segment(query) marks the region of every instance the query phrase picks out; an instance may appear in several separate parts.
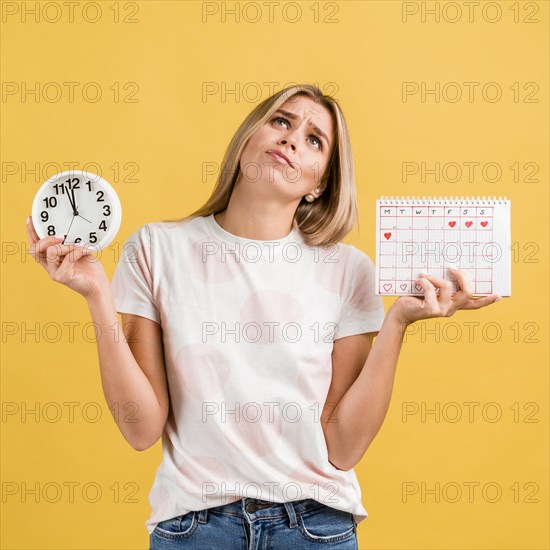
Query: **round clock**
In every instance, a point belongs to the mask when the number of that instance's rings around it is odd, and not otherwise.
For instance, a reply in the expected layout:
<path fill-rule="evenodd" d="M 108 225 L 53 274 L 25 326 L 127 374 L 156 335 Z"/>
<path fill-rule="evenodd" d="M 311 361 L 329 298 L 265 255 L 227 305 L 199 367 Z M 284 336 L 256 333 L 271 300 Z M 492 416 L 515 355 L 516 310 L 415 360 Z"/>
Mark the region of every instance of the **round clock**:
<path fill-rule="evenodd" d="M 103 178 L 90 172 L 71 170 L 54 175 L 42 184 L 35 196 L 32 208 L 32 219 L 37 235 L 41 238 L 57 235 L 64 237 L 63 244 L 81 243 L 101 250 L 112 242 L 120 227 L 122 215 L 120 200 L 113 187 Z"/>

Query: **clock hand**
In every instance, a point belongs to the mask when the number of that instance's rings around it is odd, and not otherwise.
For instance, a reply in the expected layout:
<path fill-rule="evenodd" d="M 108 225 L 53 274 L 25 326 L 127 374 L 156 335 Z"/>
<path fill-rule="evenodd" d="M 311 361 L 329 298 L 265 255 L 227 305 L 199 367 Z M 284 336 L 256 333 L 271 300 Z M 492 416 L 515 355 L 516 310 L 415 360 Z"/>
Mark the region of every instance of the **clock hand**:
<path fill-rule="evenodd" d="M 78 213 L 75 198 L 74 194 L 74 190 L 75 189 L 71 188 L 72 199 L 74 211 L 74 214 L 75 216 L 79 214 Z"/>
<path fill-rule="evenodd" d="M 73 214 L 74 216 L 78 216 L 84 219 L 89 223 L 93 223 L 87 219 L 79 214 L 78 211 L 74 195 L 74 189 L 71 189 L 72 198 Z"/>
<path fill-rule="evenodd" d="M 67 229 L 67 234 L 65 234 L 65 237 L 62 244 L 64 244 L 67 237 L 70 231 L 70 229 L 74 221 L 75 217 L 74 215 L 69 226 L 68 231 Z"/>
<path fill-rule="evenodd" d="M 66 191 L 67 196 L 72 208 L 73 212 L 73 216 L 79 215 L 78 214 L 76 211 L 75 205 L 71 197 L 71 193 L 70 195 L 69 192 L 68 188 L 64 188 L 68 191 Z"/>

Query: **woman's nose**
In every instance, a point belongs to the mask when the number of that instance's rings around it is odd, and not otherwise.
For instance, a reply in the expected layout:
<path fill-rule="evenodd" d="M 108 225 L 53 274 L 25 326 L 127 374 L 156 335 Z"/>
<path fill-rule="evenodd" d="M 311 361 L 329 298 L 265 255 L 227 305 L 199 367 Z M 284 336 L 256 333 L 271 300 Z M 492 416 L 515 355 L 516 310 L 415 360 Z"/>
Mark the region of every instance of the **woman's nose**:
<path fill-rule="evenodd" d="M 293 150 L 296 148 L 294 139 L 289 138 L 287 139 L 283 139 L 281 140 L 281 144 L 287 144 L 290 140 L 290 144 Z"/>

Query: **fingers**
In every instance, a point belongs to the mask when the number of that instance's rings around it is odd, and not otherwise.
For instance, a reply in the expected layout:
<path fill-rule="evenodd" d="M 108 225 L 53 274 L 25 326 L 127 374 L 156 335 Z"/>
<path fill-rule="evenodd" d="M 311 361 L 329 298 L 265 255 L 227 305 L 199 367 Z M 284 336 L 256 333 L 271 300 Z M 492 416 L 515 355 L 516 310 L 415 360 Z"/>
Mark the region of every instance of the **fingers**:
<path fill-rule="evenodd" d="M 429 275 L 424 273 L 420 273 L 421 277 L 431 283 L 433 292 L 436 297 L 439 295 L 439 299 L 449 300 L 451 295 L 452 286 L 451 282 L 447 280 L 442 278 Z"/>
<path fill-rule="evenodd" d="M 53 243 L 45 249 L 46 257 L 46 264 L 48 272 L 53 275 L 61 263 L 62 261 L 60 257 L 62 253 L 63 249 L 62 247 L 66 246 L 59 243 Z"/>
<path fill-rule="evenodd" d="M 459 290 L 470 296 L 473 294 L 473 289 L 471 284 L 469 280 L 461 270 L 457 270 L 448 268 L 448 271 L 457 279 L 459 286 Z"/>
<path fill-rule="evenodd" d="M 452 282 L 446 279 L 421 273 L 422 278 L 418 280 L 422 283 L 423 279 L 429 284 L 423 288 L 425 288 L 424 294 L 429 303 L 431 310 L 439 315 L 449 316 L 453 314 L 456 308 L 457 303 L 452 301 L 452 290 L 453 286 Z M 437 290 L 439 291 L 437 295 Z"/>
<path fill-rule="evenodd" d="M 439 303 L 435 297 L 433 305 L 438 303 L 443 312 L 447 316 L 452 315 L 456 310 L 463 309 L 479 309 L 491 304 L 500 299 L 499 294 L 494 294 L 480 298 L 473 298 L 473 289 L 470 282 L 462 271 L 449 268 L 449 272 L 456 277 L 459 287 L 453 301 L 451 296 L 452 288 L 452 282 L 446 279 L 432 276 L 421 273 L 422 277 L 419 280 L 425 290 L 425 298 L 432 303 L 432 294 L 435 295 L 435 285 L 439 290 Z M 432 284 L 424 285 L 424 281 Z"/>
<path fill-rule="evenodd" d="M 456 277 L 459 285 L 459 289 L 455 296 L 454 306 L 456 310 L 461 309 L 479 309 L 495 302 L 500 298 L 498 294 L 494 294 L 480 298 L 473 298 L 474 290 L 470 281 L 461 270 L 451 269 L 449 267 L 449 272 Z"/>
<path fill-rule="evenodd" d="M 501 297 L 496 294 L 494 294 L 480 298 L 471 298 L 460 308 L 469 310 L 474 309 L 479 309 L 495 302 Z"/>
<path fill-rule="evenodd" d="M 51 237 L 45 237 L 36 241 L 31 245 L 30 249 L 30 253 L 33 258 L 38 262 L 45 266 L 46 264 L 46 252 L 47 248 L 56 243 L 60 244 L 62 237 L 49 236 Z"/>
<path fill-rule="evenodd" d="M 72 244 L 70 245 L 65 245 L 70 249 L 61 262 L 56 267 L 52 277 L 56 282 L 64 283 L 72 277 L 74 268 L 71 264 L 75 263 L 82 257 L 92 252 L 92 249 Z"/>
<path fill-rule="evenodd" d="M 72 250 L 81 248 L 87 253 L 91 252 L 91 250 L 80 246 L 76 244 L 61 244 L 58 237 L 46 237 L 31 246 L 31 253 L 36 260 L 47 271 L 52 279 L 63 261 L 63 256 L 67 256 Z"/>
<path fill-rule="evenodd" d="M 424 291 L 424 299 L 429 303 L 432 308 L 437 304 L 437 298 L 433 284 L 430 281 L 430 277 L 428 276 L 418 278 L 419 285 L 420 284 Z"/>
<path fill-rule="evenodd" d="M 72 263 L 70 252 L 76 250 L 82 250 L 82 253 L 77 257 L 81 257 L 84 254 L 92 251 L 76 244 L 63 245 L 63 244 L 54 242 L 49 244 L 43 243 L 46 251 L 44 252 L 40 262 L 52 278 L 53 278 L 62 264 Z M 67 257 L 69 259 L 66 263 Z"/>
<path fill-rule="evenodd" d="M 428 276 L 422 274 L 435 286 L 439 289 L 438 299 L 440 306 L 447 307 L 447 304 L 450 304 L 452 293 L 452 289 L 453 287 L 452 282 L 446 279 L 438 277 Z"/>
<path fill-rule="evenodd" d="M 438 288 L 446 287 L 447 285 L 451 290 L 452 286 L 452 282 L 447 279 L 426 274 L 427 273 L 420 273 L 421 277 L 425 278 L 431 282 L 432 282 L 432 284 Z"/>
<path fill-rule="evenodd" d="M 459 309 L 461 305 L 467 302 L 473 293 L 472 285 L 462 270 L 448 268 L 449 273 L 454 277 L 458 284 L 458 289 L 454 296 L 454 303 Z M 421 273 L 421 274 L 436 286 L 439 290 L 440 303 L 450 303 L 452 295 L 453 284 L 452 280 L 428 275 Z"/>

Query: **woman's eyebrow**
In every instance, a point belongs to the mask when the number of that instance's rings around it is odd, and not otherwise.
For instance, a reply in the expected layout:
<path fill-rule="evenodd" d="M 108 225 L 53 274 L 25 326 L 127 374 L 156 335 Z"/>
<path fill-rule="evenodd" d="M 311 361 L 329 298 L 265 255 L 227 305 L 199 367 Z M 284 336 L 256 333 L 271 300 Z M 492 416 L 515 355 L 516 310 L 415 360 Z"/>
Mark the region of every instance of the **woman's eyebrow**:
<path fill-rule="evenodd" d="M 309 122 L 309 126 L 312 128 L 321 135 L 328 145 L 330 146 L 330 144 L 329 140 L 327 136 L 317 125 L 312 122 Z M 282 109 L 278 109 L 275 113 L 280 113 L 288 117 L 289 118 L 294 120 L 299 118 L 298 116 L 291 112 Z"/>

